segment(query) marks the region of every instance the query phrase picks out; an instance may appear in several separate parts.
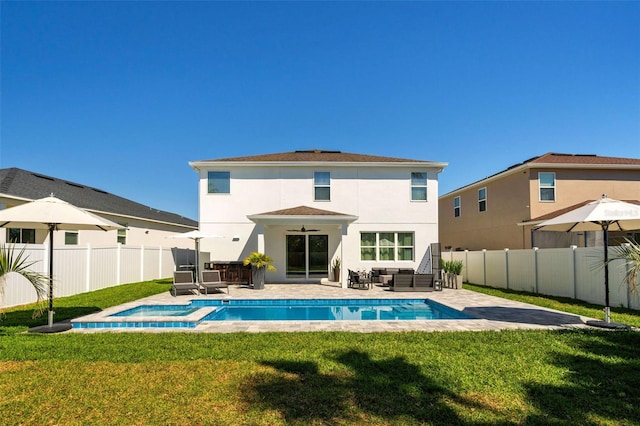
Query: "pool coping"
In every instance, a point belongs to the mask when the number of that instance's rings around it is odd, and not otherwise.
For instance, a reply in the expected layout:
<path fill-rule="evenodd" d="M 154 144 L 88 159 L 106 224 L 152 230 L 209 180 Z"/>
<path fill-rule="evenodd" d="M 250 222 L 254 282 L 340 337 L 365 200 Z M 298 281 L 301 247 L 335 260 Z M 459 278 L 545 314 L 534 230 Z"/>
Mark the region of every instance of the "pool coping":
<path fill-rule="evenodd" d="M 442 291 L 401 293 L 390 291 L 386 287 L 375 286 L 369 290 L 344 289 L 335 284 L 266 284 L 264 290 L 254 290 L 244 286 L 231 286 L 230 293 L 215 293 L 207 295 L 184 294 L 174 297 L 167 292 L 123 304 L 72 320 L 72 325 L 84 322 L 106 323 L 122 317 L 109 317 L 115 313 L 146 304 L 181 305 L 188 304 L 191 299 L 203 300 L 208 299 L 224 300 L 245 299 L 414 299 L 418 298 L 429 299 L 465 313 L 477 319 L 447 320 L 352 320 L 330 321 L 207 321 L 192 327 L 143 327 L 145 321 L 134 321 L 142 324 L 138 327 L 73 328 L 67 332 L 89 333 L 94 332 L 205 332 L 223 333 L 244 332 L 259 332 L 338 331 L 359 332 L 414 331 L 471 331 L 521 329 L 557 329 L 590 327 L 584 323 L 591 318 L 581 316 L 462 289 L 446 289 Z M 153 317 L 155 321 L 166 317 Z"/>

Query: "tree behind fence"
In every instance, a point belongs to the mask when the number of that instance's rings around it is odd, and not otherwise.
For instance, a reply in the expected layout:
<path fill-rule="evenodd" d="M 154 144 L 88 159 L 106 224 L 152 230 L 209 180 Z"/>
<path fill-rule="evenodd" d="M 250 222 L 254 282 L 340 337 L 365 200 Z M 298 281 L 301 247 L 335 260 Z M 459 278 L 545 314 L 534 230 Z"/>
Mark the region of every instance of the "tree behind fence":
<path fill-rule="evenodd" d="M 604 306 L 605 296 L 603 258 L 603 247 L 569 248 L 514 250 L 453 251 L 441 253 L 444 260 L 462 260 L 464 281 L 474 284 L 506 289 L 531 292 L 546 295 L 572 298 Z M 623 280 L 626 273 L 625 265 L 621 261 L 614 261 L 609 268 L 609 289 L 611 306 L 620 306 L 640 310 L 640 298 L 638 294 L 631 293 Z"/>
<path fill-rule="evenodd" d="M 195 264 L 195 252 L 189 249 L 117 245 L 101 247 L 81 246 L 54 247 L 53 259 L 54 285 L 54 297 L 62 297 L 124 284 L 171 277 L 173 271 L 181 265 Z M 36 294 L 31 285 L 20 275 L 11 273 L 7 276 L 4 298 L 1 306 L 8 307 L 36 302 Z M 31 261 L 37 261 L 31 269 L 48 276 L 48 245 L 26 245 L 25 253 Z M 22 247 L 18 245 L 16 249 L 20 250 Z"/>

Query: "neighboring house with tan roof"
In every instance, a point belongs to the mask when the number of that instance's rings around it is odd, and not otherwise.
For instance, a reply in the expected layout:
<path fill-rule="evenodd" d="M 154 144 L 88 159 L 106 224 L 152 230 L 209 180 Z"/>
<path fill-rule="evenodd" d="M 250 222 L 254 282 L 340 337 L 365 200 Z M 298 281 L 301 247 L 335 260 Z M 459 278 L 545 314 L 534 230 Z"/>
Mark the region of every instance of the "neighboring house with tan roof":
<path fill-rule="evenodd" d="M 527 160 L 491 176 L 441 196 L 439 200 L 439 235 L 443 250 L 513 249 L 567 247 L 571 245 L 584 246 L 602 245 L 601 232 L 579 233 L 561 233 L 534 231 L 535 226 L 544 220 L 557 216 L 571 209 L 600 198 L 604 193 L 610 198 L 629 201 L 640 200 L 640 159 L 628 158 L 604 157 L 593 155 L 548 153 Z"/>
<path fill-rule="evenodd" d="M 324 279 L 333 279 L 330 268 L 333 259 L 340 258 L 342 262 L 342 285 L 346 285 L 347 270 L 369 269 L 373 266 L 417 269 L 431 244 L 438 241 L 438 175 L 447 163 L 319 150 L 306 150 L 282 153 L 197 161 L 188 163 L 199 173 L 199 223 L 202 232 L 224 235 L 224 239 L 201 240 L 202 250 L 211 252 L 211 259 L 222 261 L 239 261 L 255 250 L 273 257 L 277 272 L 267 272 L 266 280 L 270 282 L 318 282 Z"/>
<path fill-rule="evenodd" d="M 167 237 L 197 229 L 198 223 L 194 220 L 172 213 L 156 209 L 118 196 L 96 188 L 17 168 L 0 169 L 0 209 L 8 208 L 54 194 L 58 198 L 127 227 L 123 230 L 103 232 L 93 231 L 57 231 L 54 240 L 55 246 L 70 245 L 113 245 L 117 244 L 189 248 L 193 248 L 193 240 L 168 238 Z M 0 229 L 0 243 L 10 241 L 20 243 L 42 244 L 47 239 L 48 231 L 31 229 Z"/>

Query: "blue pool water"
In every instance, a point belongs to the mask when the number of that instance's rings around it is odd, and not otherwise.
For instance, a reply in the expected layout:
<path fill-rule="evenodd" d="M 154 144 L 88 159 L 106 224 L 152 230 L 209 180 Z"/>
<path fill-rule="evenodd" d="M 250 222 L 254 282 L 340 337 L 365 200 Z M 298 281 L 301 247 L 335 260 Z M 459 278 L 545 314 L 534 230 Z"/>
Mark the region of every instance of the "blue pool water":
<path fill-rule="evenodd" d="M 195 300 L 187 305 L 145 305 L 123 311 L 112 315 L 118 317 L 144 317 L 187 316 L 204 307 L 216 307 L 214 311 L 203 317 L 200 321 L 285 321 L 318 320 L 334 321 L 345 320 L 413 320 L 464 319 L 469 318 L 463 313 L 427 299 L 347 299 L 327 299 L 317 300 L 294 299 L 292 300 Z"/>
<path fill-rule="evenodd" d="M 73 328 L 196 328 L 201 322 L 220 321 L 307 321 L 312 320 L 331 321 L 354 320 L 376 321 L 393 320 L 423 320 L 468 319 L 473 318 L 454 309 L 428 299 L 289 299 L 285 300 L 193 300 L 187 305 L 143 305 L 116 313 L 104 319 L 84 321 L 80 319 L 72 321 Z"/>
<path fill-rule="evenodd" d="M 230 303 L 222 306 L 205 317 L 203 321 L 293 321 L 316 320 L 332 321 L 349 320 L 425 320 L 448 319 L 463 319 L 468 317 L 460 312 L 429 300 L 420 299 L 404 300 L 386 300 L 380 299 L 370 300 L 327 300 L 280 300 L 258 301 L 242 301 L 252 303 Z"/>

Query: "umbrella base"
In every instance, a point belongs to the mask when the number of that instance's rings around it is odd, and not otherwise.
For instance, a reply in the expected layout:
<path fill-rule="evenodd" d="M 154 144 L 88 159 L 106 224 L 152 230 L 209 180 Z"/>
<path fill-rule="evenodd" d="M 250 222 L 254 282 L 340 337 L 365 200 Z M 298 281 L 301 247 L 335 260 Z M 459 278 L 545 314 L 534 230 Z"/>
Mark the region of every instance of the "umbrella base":
<path fill-rule="evenodd" d="M 60 323 L 55 323 L 51 326 L 47 325 L 38 326 L 30 328 L 28 332 L 35 333 L 57 333 L 67 331 L 73 328 L 71 322 L 58 322 Z"/>
<path fill-rule="evenodd" d="M 625 324 L 613 322 L 609 322 L 598 320 L 588 320 L 590 321 L 586 321 L 586 324 L 590 326 L 609 329 L 614 330 L 627 330 L 631 328 L 630 326 Z"/>

